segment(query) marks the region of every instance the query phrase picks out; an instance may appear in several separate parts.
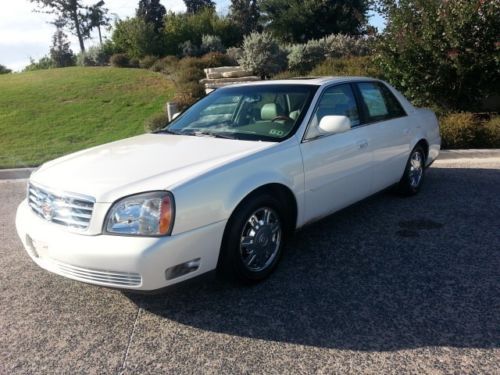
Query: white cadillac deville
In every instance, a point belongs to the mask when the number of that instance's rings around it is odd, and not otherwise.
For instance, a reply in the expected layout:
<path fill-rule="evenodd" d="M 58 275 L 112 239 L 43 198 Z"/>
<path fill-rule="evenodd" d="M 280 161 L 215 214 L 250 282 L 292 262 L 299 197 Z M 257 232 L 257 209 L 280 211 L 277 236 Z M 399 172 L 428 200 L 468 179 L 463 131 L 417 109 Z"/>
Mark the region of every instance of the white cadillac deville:
<path fill-rule="evenodd" d="M 245 282 L 261 281 L 274 270 L 282 254 L 287 239 L 299 228 L 395 184 L 401 193 L 411 195 L 418 192 L 423 180 L 425 170 L 438 156 L 440 145 L 439 127 L 435 115 L 429 110 L 415 108 L 396 90 L 382 81 L 359 77 L 329 77 L 243 84 L 219 89 L 198 102 L 159 132 L 142 135 L 85 150 L 45 163 L 30 178 L 26 198 L 18 208 L 16 222 L 18 234 L 29 255 L 39 266 L 65 277 L 102 286 L 145 291 L 160 289 L 217 270 Z"/>

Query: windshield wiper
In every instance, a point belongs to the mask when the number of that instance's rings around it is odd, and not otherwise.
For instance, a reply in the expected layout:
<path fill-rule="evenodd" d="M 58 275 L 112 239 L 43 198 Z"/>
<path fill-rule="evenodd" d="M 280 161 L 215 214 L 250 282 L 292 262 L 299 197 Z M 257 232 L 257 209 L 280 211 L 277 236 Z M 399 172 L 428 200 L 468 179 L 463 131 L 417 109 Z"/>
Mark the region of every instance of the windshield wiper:
<path fill-rule="evenodd" d="M 237 137 L 231 134 L 218 132 L 212 132 L 204 130 L 197 130 L 190 132 L 186 132 L 180 133 L 186 135 L 200 136 L 204 136 L 216 138 L 233 139 L 237 139 Z"/>
<path fill-rule="evenodd" d="M 178 135 L 183 135 L 182 132 L 174 131 L 167 128 L 168 129 L 163 129 L 153 132 L 156 133 L 164 133 Z"/>

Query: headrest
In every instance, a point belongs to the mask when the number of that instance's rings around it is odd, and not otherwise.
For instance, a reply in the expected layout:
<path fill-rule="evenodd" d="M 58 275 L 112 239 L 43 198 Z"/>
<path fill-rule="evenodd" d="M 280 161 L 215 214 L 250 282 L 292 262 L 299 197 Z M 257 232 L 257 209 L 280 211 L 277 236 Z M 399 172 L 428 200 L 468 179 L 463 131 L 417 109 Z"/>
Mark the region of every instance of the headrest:
<path fill-rule="evenodd" d="M 261 110 L 261 120 L 272 120 L 278 116 L 278 109 L 276 104 L 274 103 L 270 103 L 263 105 L 263 106 Z"/>

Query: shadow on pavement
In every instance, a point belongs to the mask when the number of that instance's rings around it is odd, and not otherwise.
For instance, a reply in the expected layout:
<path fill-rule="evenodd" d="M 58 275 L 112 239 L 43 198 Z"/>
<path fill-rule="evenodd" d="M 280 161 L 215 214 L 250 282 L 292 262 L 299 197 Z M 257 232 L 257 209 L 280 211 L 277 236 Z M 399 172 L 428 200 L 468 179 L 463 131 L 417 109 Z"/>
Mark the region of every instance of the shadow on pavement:
<path fill-rule="evenodd" d="M 321 347 L 368 351 L 393 350 L 426 346 L 443 346 L 481 348 L 500 348 L 500 219 L 499 170 L 434 168 L 428 171 L 426 184 L 418 197 L 400 198 L 387 193 L 382 193 L 306 228 L 298 233 L 288 246 L 286 253 L 274 275 L 266 281 L 253 287 L 243 287 L 217 281 L 187 287 L 163 295 L 149 296 L 125 294 L 150 313 L 200 329 L 245 337 Z"/>

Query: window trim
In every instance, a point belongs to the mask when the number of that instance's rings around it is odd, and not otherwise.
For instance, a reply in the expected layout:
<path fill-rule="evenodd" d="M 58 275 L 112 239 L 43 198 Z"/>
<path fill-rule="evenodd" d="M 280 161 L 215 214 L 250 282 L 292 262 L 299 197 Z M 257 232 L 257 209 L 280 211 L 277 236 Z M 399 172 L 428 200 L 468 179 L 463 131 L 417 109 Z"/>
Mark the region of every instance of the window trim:
<path fill-rule="evenodd" d="M 393 120 L 398 118 L 407 117 L 408 115 L 404 107 L 390 89 L 384 82 L 378 81 L 355 81 L 354 84 L 354 89 L 357 93 L 358 98 L 360 107 L 363 114 L 363 122 L 365 125 L 369 125 L 387 121 Z M 359 85 L 365 83 L 369 83 L 374 84 L 378 86 L 383 86 L 396 101 L 402 111 L 403 115 L 399 116 L 395 116 L 385 117 L 381 119 L 371 119 L 369 113 L 368 109 L 362 95 Z M 383 97 L 385 96 L 381 88 L 380 89 Z M 387 114 L 390 115 L 390 112 Z"/>
<path fill-rule="evenodd" d="M 358 113 L 360 120 L 359 124 L 351 127 L 351 130 L 360 128 L 366 125 L 364 121 L 364 114 L 361 110 L 359 101 L 357 95 L 356 89 L 354 85 L 358 81 L 354 82 L 350 81 L 346 81 L 344 82 L 337 82 L 324 86 L 315 104 L 312 112 L 308 119 L 308 122 L 302 137 L 301 143 L 308 142 L 332 136 L 337 134 L 325 134 L 310 138 L 307 138 L 307 134 L 310 127 L 312 119 L 318 108 L 320 102 L 325 94 L 326 91 L 337 86 L 348 85 L 350 86 L 355 100 Z M 375 81 L 368 81 L 371 82 L 377 82 Z"/>

